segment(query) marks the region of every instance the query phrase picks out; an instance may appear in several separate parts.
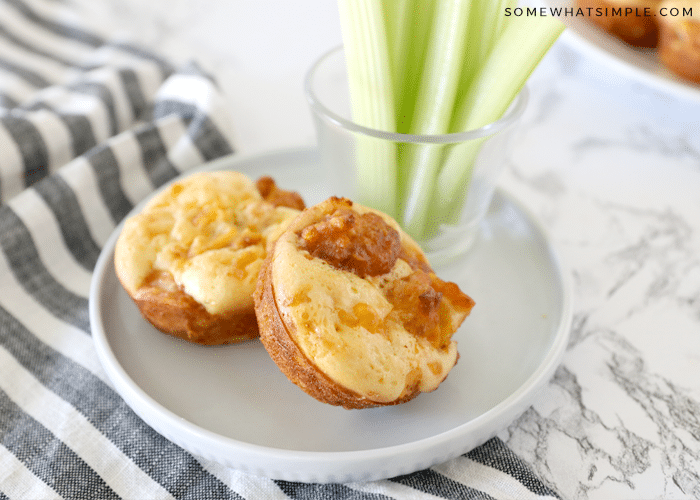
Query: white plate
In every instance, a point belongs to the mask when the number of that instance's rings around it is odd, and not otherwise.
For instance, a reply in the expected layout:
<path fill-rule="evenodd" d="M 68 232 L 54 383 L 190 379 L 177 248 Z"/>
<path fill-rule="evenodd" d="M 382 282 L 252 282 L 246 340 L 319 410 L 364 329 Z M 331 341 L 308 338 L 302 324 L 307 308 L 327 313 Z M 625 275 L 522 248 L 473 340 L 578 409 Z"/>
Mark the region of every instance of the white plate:
<path fill-rule="evenodd" d="M 696 101 L 700 101 L 700 86 L 683 80 L 671 72 L 660 62 L 655 49 L 635 48 L 608 34 L 595 26 L 584 17 L 570 16 L 565 16 L 561 18 L 568 28 L 561 36 L 561 40 L 617 72 L 647 85 L 659 91 L 679 97 Z M 575 5 L 572 0 L 535 0 L 548 7 L 571 7 Z"/>
<path fill-rule="evenodd" d="M 258 340 L 226 347 L 200 347 L 160 333 L 145 322 L 116 279 L 113 267 L 113 252 L 118 229 L 105 246 L 96 267 L 90 295 L 90 320 L 98 356 L 119 394 L 141 418 L 159 432 L 192 453 L 253 474 L 292 481 L 337 482 L 375 480 L 416 471 L 447 460 L 478 446 L 508 425 L 527 408 L 538 389 L 551 377 L 566 347 L 571 318 L 571 293 L 565 273 L 537 222 L 503 192 L 498 192 L 484 225 L 484 236 L 464 263 L 439 271 L 444 277 L 457 283 L 476 300 L 476 307 L 455 336 L 459 343 L 460 361 L 439 389 L 400 406 L 365 410 L 346 410 L 317 402 L 288 381 L 271 360 Z M 300 191 L 309 205 L 329 197 L 314 150 L 293 150 L 252 157 L 231 156 L 205 165 L 204 170 L 235 169 L 255 177 L 264 174 L 273 175 L 281 186 Z"/>

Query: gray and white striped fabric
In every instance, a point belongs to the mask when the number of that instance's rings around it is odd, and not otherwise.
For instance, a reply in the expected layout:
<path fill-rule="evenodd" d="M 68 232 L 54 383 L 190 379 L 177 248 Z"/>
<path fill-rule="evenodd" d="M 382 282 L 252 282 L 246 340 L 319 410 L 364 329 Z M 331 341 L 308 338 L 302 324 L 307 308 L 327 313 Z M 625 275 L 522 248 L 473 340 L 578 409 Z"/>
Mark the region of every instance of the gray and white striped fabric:
<path fill-rule="evenodd" d="M 362 484 L 322 485 L 282 482 L 249 476 L 192 455 L 155 432 L 132 412 L 112 387 L 95 355 L 88 318 L 88 292 L 93 266 L 110 233 L 133 206 L 160 185 L 196 165 L 233 152 L 232 139 L 224 99 L 213 80 L 193 64 L 180 69 L 139 47 L 112 39 L 80 25 L 80 17 L 60 3 L 43 0 L 0 0 L 0 500 L 12 499 L 291 498 L 519 498 L 528 499 L 557 497 L 497 438 L 463 456 L 432 469 L 388 480 Z"/>

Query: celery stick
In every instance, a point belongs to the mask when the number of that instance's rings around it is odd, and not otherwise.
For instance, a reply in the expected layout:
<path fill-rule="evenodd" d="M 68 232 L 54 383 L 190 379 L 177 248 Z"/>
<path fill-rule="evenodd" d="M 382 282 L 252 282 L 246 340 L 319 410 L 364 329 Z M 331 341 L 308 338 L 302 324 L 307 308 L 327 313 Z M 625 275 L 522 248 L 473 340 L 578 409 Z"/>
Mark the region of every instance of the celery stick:
<path fill-rule="evenodd" d="M 460 130 L 472 130 L 496 121 L 503 115 L 543 57 L 564 29 L 563 23 L 554 17 L 539 17 L 509 18 L 502 34 L 496 42 L 485 63 L 479 71 L 459 112 L 458 121 Z M 470 182 L 472 163 L 478 152 L 478 141 L 475 142 L 474 148 L 454 148 L 446 158 L 437 180 L 437 192 L 441 195 L 435 199 L 434 209 L 442 218 L 452 211 L 455 204 L 460 204 L 460 197 L 466 196 L 466 188 Z"/>
<path fill-rule="evenodd" d="M 462 70 L 455 100 L 455 111 L 463 106 L 464 99 L 479 68 L 483 65 L 495 43 L 502 33 L 507 18 L 504 14 L 506 7 L 513 7 L 517 4 L 516 0 L 472 0 L 472 9 L 469 20 L 469 36 L 462 66 Z M 456 116 L 453 116 L 449 132 L 460 132 Z"/>
<path fill-rule="evenodd" d="M 471 130 L 488 124 L 500 118 L 520 91 L 532 72 L 564 29 L 563 23 L 554 17 L 539 16 L 527 18 L 513 17 L 509 18 L 503 32 L 470 88 L 467 99 L 459 111 L 460 130 Z"/>
<path fill-rule="evenodd" d="M 451 115 L 462 63 L 462 55 L 466 47 L 468 22 L 470 10 L 470 2 L 462 0 L 442 0 L 438 4 L 425 59 L 420 87 L 415 104 L 414 122 L 411 126 L 411 132 L 419 134 L 436 134 L 445 133 Z"/>
<path fill-rule="evenodd" d="M 394 87 L 394 102 L 396 109 L 396 132 L 409 134 L 418 91 L 421 86 L 421 79 L 430 38 L 436 2 L 423 0 L 384 0 L 389 53 L 392 64 L 392 76 Z M 397 215 L 403 203 L 403 198 L 408 177 L 409 151 L 413 145 L 405 143 L 396 144 L 397 164 Z"/>
<path fill-rule="evenodd" d="M 339 6 L 351 97 L 353 120 L 362 125 L 392 132 L 395 127 L 391 70 L 381 4 L 378 0 L 339 0 Z"/>
<path fill-rule="evenodd" d="M 380 0 L 339 0 L 338 4 L 345 51 L 353 118 L 359 125 L 390 132 L 396 130 L 391 69 L 382 6 Z M 396 155 L 394 145 L 386 141 L 357 135 L 357 167 L 358 190 L 357 200 L 392 215 L 396 215 Z"/>
<path fill-rule="evenodd" d="M 409 21 L 414 7 L 414 0 L 384 0 L 382 4 L 384 11 L 385 27 L 388 51 L 391 67 L 391 74 L 393 86 L 393 93 L 395 100 L 394 104 L 398 107 L 396 100 L 402 91 L 404 75 L 405 75 L 411 41 L 412 31 L 412 25 Z M 398 115 L 398 108 L 395 113 Z M 397 129 L 400 127 L 397 122 Z"/>
<path fill-rule="evenodd" d="M 443 134 L 448 131 L 461 70 L 461 66 L 467 41 L 470 7 L 470 2 L 462 0 L 441 0 L 437 6 L 421 79 L 421 85 L 417 96 L 413 118 L 411 124 L 411 132 L 418 134 Z M 405 229 L 413 236 L 419 239 L 424 236 L 433 187 L 440 164 L 443 148 L 431 144 L 410 148 L 407 156 L 408 172 L 407 190 L 402 220 Z"/>
<path fill-rule="evenodd" d="M 427 49 L 430 39 L 436 2 L 423 0 L 385 0 L 387 20 L 387 36 L 393 68 L 392 77 L 394 81 L 394 98 L 396 109 L 396 124 L 398 133 L 409 133 L 416 101 L 418 90 L 421 86 L 421 79 L 425 62 Z M 389 17 L 393 11 L 395 17 Z"/>
<path fill-rule="evenodd" d="M 473 63 L 475 68 L 481 67 L 487 58 L 496 41 L 501 35 L 508 17 L 504 16 L 506 7 L 514 7 L 518 3 L 514 0 L 477 0 L 475 3 L 481 18 L 481 26 L 479 43 L 475 43 L 477 50 L 476 57 Z M 472 24 L 476 30 L 478 27 Z"/>

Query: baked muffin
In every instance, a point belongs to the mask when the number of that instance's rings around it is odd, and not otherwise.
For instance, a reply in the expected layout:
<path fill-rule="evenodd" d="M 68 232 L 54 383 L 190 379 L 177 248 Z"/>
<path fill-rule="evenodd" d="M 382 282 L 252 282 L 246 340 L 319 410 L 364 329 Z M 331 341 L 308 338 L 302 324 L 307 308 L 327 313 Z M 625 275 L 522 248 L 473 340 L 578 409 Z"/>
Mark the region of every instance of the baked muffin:
<path fill-rule="evenodd" d="M 656 47 L 659 37 L 659 31 L 656 19 L 661 0 L 576 0 L 576 5 L 584 10 L 588 20 L 605 31 L 631 45 L 637 47 L 651 48 Z M 631 14 L 625 15 L 613 14 L 613 9 L 622 9 L 623 14 L 627 8 L 634 9 Z M 643 15 L 647 8 L 649 15 Z"/>
<path fill-rule="evenodd" d="M 199 344 L 212 345 L 232 343 L 258 337 L 258 331 L 252 296 L 260 267 L 266 255 L 268 243 L 278 237 L 303 206 L 303 200 L 296 194 L 280 190 L 271 178 L 263 178 L 256 184 L 242 173 L 226 171 L 193 174 L 171 185 L 152 199 L 140 213 L 126 221 L 116 244 L 114 263 L 117 277 L 146 320 L 162 332 Z"/>
<path fill-rule="evenodd" d="M 700 2 L 663 2 L 662 6 L 667 12 L 676 7 L 681 13 L 683 8 L 687 9 L 692 8 L 692 16 L 663 16 L 659 18 L 660 37 L 658 47 L 658 55 L 663 64 L 677 75 L 686 80 L 700 84 Z"/>
<path fill-rule="evenodd" d="M 389 216 L 347 200 L 333 197 L 302 212 L 288 227 L 271 248 L 260 272 L 254 298 L 261 340 L 271 357 L 286 376 L 308 394 L 325 403 L 351 408 L 363 408 L 404 403 L 421 393 L 435 390 L 458 361 L 457 343 L 451 338 L 475 303 L 453 283 L 444 282 L 434 274 L 420 248 Z"/>

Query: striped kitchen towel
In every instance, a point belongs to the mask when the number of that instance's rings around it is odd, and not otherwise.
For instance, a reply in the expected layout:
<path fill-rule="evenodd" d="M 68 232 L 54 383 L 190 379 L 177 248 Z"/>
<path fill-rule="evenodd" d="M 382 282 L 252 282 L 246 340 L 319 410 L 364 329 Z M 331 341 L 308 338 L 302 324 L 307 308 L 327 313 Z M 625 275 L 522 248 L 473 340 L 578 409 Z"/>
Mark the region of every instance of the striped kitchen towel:
<path fill-rule="evenodd" d="M 358 484 L 301 484 L 253 477 L 192 455 L 155 432 L 136 415 L 117 394 L 96 358 L 88 318 L 88 290 L 96 260 L 111 232 L 132 207 L 160 185 L 192 167 L 233 152 L 232 136 L 224 99 L 214 80 L 194 64 L 178 67 L 141 48 L 82 27 L 80 17 L 63 3 L 47 0 L 0 0 L 0 500 L 15 499 L 306 498 L 528 498 L 557 498 L 498 438 L 456 459 L 421 472 L 377 482 Z"/>

